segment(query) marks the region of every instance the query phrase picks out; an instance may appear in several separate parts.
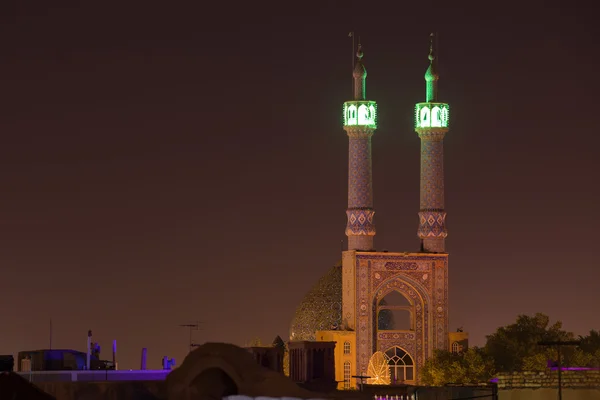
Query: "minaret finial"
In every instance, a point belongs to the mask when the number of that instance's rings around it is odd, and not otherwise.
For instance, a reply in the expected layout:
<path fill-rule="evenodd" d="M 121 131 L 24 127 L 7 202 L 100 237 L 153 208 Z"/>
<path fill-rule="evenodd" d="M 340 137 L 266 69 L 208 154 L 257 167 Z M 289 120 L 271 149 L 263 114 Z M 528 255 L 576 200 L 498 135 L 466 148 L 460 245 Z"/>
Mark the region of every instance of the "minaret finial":
<path fill-rule="evenodd" d="M 353 72 L 354 84 L 354 100 L 366 100 L 366 79 L 367 73 L 362 61 L 364 54 L 362 50 L 362 46 L 359 39 L 356 55 L 356 60 Z"/>
<path fill-rule="evenodd" d="M 429 54 L 428 58 L 432 64 L 435 59 L 435 57 L 433 48 L 434 44 L 434 37 L 435 37 L 434 33 L 431 33 L 430 36 L 430 47 Z"/>
<path fill-rule="evenodd" d="M 430 64 L 425 74 L 426 86 L 426 102 L 433 102 L 437 101 L 437 82 L 439 78 L 437 71 L 435 60 L 435 56 L 433 47 L 434 37 L 434 33 L 430 33 L 430 47 L 429 56 Z"/>

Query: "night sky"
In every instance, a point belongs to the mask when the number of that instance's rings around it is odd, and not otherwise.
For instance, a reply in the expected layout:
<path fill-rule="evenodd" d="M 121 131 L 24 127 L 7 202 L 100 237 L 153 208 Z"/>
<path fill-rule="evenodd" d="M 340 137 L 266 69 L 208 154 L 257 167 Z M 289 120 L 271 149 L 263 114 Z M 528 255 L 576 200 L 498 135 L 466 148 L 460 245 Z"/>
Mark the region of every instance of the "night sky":
<path fill-rule="evenodd" d="M 141 347 L 149 348 L 149 367 L 158 367 L 163 354 L 182 360 L 188 349 L 188 332 L 178 324 L 203 321 L 194 341 L 223 341 L 243 345 L 256 336 L 269 343 L 277 334 L 287 339 L 289 323 L 303 294 L 338 260 L 346 222 L 348 139 L 341 125 L 342 102 L 351 99 L 351 30 L 361 37 L 367 71 L 367 97 L 378 102 L 381 122 L 373 140 L 374 188 L 378 250 L 418 251 L 419 140 L 413 129 L 413 103 L 424 101 L 429 32 L 439 32 L 440 100 L 451 104 L 451 129 L 445 140 L 446 194 L 450 280 L 450 330 L 461 326 L 471 334 L 471 343 L 480 346 L 497 327 L 513 322 L 518 313 L 545 312 L 579 335 L 599 328 L 598 255 L 600 144 L 598 34 L 591 2 L 496 2 L 459 2 L 343 1 L 250 3 L 222 2 L 208 6 L 199 1 L 117 1 L 87 2 L 7 1 L 0 6 L 0 236 L 1 305 L 0 354 L 49 347 L 49 320 L 53 320 L 53 347 L 84 350 L 88 328 L 103 347 L 103 358 L 109 358 L 112 339 L 118 339 L 120 368 L 138 368 Z"/>

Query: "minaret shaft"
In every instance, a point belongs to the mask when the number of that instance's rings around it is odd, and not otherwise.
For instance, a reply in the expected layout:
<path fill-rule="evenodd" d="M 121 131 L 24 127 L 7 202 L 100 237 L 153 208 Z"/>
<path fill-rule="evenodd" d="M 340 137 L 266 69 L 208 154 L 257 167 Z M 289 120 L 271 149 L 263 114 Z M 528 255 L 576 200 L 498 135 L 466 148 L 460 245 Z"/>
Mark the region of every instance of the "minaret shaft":
<path fill-rule="evenodd" d="M 371 145 L 371 138 L 372 132 L 353 132 L 349 139 L 349 169 L 348 192 L 348 209 L 363 208 L 373 208 L 372 168 Z"/>
<path fill-rule="evenodd" d="M 347 129 L 349 140 L 349 163 L 347 224 L 346 231 L 348 238 L 348 250 L 372 250 L 375 231 L 373 220 L 374 215 L 373 202 L 371 139 L 374 129 L 358 128 Z"/>
<path fill-rule="evenodd" d="M 422 135 L 421 140 L 421 151 L 420 206 L 421 210 L 444 210 L 444 177 L 443 154 L 443 140 L 431 140 L 431 138 L 427 138 Z"/>
<path fill-rule="evenodd" d="M 421 166 L 420 189 L 420 204 L 418 236 L 420 237 L 422 245 L 422 251 L 429 252 L 445 252 L 445 238 L 447 234 L 445 223 L 446 216 L 444 202 L 444 178 L 443 155 L 443 141 L 444 133 L 440 132 L 429 132 L 420 134 L 421 142 Z"/>

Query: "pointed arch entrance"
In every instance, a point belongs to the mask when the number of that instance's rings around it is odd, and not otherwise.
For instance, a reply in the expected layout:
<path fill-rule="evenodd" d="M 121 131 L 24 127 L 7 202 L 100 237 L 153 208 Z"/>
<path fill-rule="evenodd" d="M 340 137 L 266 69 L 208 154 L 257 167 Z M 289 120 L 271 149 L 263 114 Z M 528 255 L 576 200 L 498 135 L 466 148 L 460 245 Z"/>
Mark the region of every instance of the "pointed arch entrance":
<path fill-rule="evenodd" d="M 373 352 L 378 351 L 385 353 L 388 358 L 394 360 L 394 371 L 391 371 L 391 382 L 416 382 L 418 375 L 418 371 L 423 365 L 425 358 L 429 355 L 430 329 L 429 296 L 427 290 L 418 282 L 406 275 L 394 275 L 383 281 L 376 287 L 374 292 L 372 316 L 373 320 L 372 338 Z M 397 348 L 401 350 L 389 351 Z"/>

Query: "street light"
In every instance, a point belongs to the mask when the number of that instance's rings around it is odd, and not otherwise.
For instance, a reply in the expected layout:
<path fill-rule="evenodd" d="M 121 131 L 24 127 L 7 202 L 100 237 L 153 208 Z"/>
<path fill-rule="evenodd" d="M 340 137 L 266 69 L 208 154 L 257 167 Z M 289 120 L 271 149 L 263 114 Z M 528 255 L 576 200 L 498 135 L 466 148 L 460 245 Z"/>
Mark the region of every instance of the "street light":
<path fill-rule="evenodd" d="M 561 369 L 561 346 L 579 346 L 581 342 L 579 341 L 540 341 L 537 345 L 551 347 L 556 347 L 557 349 L 558 361 L 557 359 L 558 375 L 558 400 L 562 400 Z"/>

